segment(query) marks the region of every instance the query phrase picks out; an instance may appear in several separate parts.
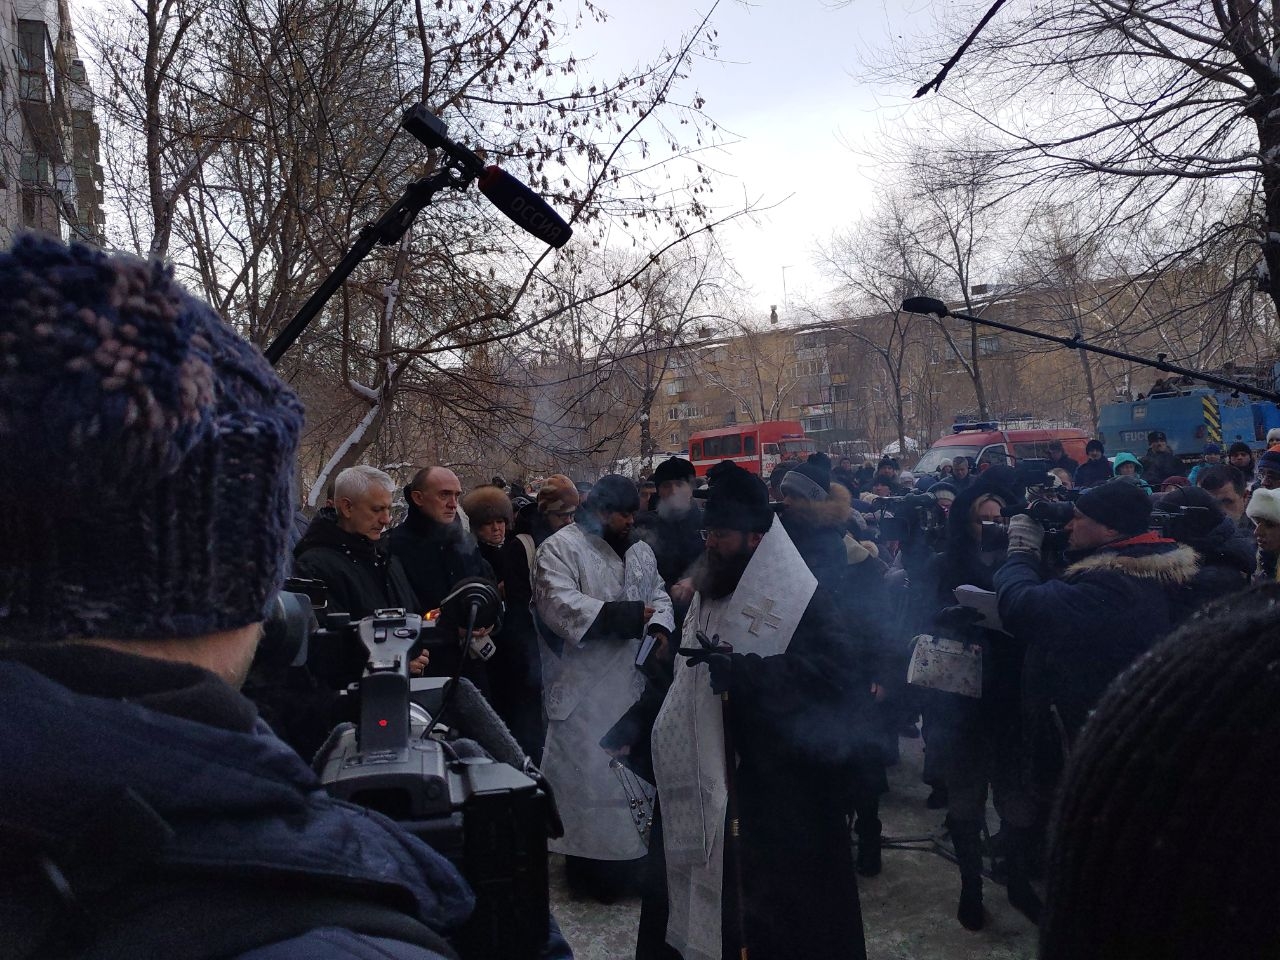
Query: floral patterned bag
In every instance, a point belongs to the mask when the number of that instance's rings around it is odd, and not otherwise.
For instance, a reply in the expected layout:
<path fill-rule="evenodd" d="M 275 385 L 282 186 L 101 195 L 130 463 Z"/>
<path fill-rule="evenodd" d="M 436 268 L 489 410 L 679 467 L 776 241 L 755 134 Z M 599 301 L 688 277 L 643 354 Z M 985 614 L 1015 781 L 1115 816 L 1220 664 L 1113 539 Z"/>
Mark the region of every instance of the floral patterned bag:
<path fill-rule="evenodd" d="M 982 694 L 982 654 L 979 646 L 923 634 L 913 638 L 913 650 L 907 674 L 907 683 L 917 687 L 943 691 L 979 699 Z"/>

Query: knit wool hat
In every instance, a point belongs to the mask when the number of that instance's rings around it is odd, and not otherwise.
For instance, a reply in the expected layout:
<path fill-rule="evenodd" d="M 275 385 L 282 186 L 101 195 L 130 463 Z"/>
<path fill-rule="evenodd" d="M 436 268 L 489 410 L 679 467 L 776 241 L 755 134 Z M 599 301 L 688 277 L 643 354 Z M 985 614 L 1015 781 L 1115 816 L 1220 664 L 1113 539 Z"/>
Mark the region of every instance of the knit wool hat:
<path fill-rule="evenodd" d="M 763 533 L 768 531 L 772 524 L 774 515 L 770 504 L 768 491 L 763 481 L 758 476 L 730 463 L 723 471 L 711 489 L 704 512 L 703 523 L 706 529 L 721 529 Z"/>
<path fill-rule="evenodd" d="M 1209 443 L 1204 446 L 1202 453 L 1205 455 L 1222 455 L 1222 447 L 1216 443 Z"/>
<path fill-rule="evenodd" d="M 0 464 L 0 616 L 0 636 L 13 640 L 51 642 L 69 638 L 178 639 L 238 628 L 259 621 L 285 576 L 294 461 L 303 419 L 302 405 L 260 354 L 203 303 L 185 293 L 166 266 L 29 236 L 0 258 Z"/>
<path fill-rule="evenodd" d="M 1147 438 L 1149 444 L 1153 444 L 1160 441 L 1168 441 L 1164 431 L 1154 430 L 1148 433 Z"/>
<path fill-rule="evenodd" d="M 538 511 L 542 513 L 568 513 L 576 510 L 580 502 L 580 495 L 573 481 L 565 475 L 557 474 L 548 477 L 543 481 L 538 491 L 536 500 Z"/>
<path fill-rule="evenodd" d="M 1269 470 L 1280 472 L 1280 445 L 1268 448 L 1257 460 L 1257 467 L 1258 471 Z"/>
<path fill-rule="evenodd" d="M 1076 510 L 1104 526 L 1126 535 L 1133 536 L 1143 532 L 1147 529 L 1152 507 L 1150 498 L 1135 484 L 1113 480 L 1088 489 L 1075 502 Z"/>
<path fill-rule="evenodd" d="M 1097 450 L 1100 453 L 1104 453 L 1105 449 L 1104 444 L 1098 439 L 1094 438 L 1089 440 L 1086 444 L 1085 449 L 1087 453 Z"/>
<path fill-rule="evenodd" d="M 695 469 L 690 461 L 679 457 L 671 457 L 658 465 L 652 476 L 652 482 L 659 488 L 663 483 L 671 481 L 683 481 L 692 482 L 696 475 Z"/>
<path fill-rule="evenodd" d="M 1233 455 L 1239 453 L 1247 453 L 1252 455 L 1252 449 L 1247 442 L 1237 441 L 1232 443 L 1228 449 L 1228 455 Z"/>
<path fill-rule="evenodd" d="M 1272 523 L 1280 525 L 1280 490 L 1272 490 L 1260 487 L 1251 493 L 1246 510 L 1247 516 L 1254 520 L 1266 520 Z"/>
<path fill-rule="evenodd" d="M 505 520 L 509 526 L 513 521 L 513 513 L 512 502 L 503 489 L 493 485 L 476 487 L 463 498 L 461 506 L 472 526 L 481 526 L 499 520 Z"/>
<path fill-rule="evenodd" d="M 816 502 L 825 501 L 829 497 L 831 478 L 830 470 L 819 463 L 810 460 L 796 466 L 782 478 L 779 488 L 782 493 Z"/>

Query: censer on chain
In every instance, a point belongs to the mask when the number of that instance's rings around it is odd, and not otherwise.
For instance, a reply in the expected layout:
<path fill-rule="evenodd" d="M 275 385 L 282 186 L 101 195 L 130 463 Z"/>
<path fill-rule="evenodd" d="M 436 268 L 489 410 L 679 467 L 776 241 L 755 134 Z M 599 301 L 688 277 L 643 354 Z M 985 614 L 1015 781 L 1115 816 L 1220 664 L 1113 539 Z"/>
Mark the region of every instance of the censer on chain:
<path fill-rule="evenodd" d="M 645 781 L 631 771 L 617 759 L 611 759 L 608 765 L 618 779 L 628 803 L 631 816 L 641 840 L 647 847 L 653 822 L 654 793 L 646 789 Z"/>

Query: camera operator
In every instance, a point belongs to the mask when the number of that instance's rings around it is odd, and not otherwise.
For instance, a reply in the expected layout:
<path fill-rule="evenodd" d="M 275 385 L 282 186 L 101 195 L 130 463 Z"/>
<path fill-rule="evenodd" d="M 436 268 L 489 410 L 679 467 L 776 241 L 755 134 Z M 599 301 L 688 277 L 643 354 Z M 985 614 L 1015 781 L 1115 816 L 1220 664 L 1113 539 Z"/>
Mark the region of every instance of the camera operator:
<path fill-rule="evenodd" d="M 8 741 L 0 776 L 0 884 L 7 955 L 352 960 L 373 955 L 430 960 L 454 956 L 439 935 L 466 919 L 473 896 L 447 860 L 385 818 L 331 800 L 307 765 L 271 732 L 237 690 L 253 658 L 266 608 L 285 576 L 294 461 L 304 416 L 299 401 L 262 358 L 207 306 L 184 293 L 166 267 L 47 239 L 24 238 L 0 258 L 0 486 L 7 506 L 0 516 L 0 708 Z"/>
<path fill-rule="evenodd" d="M 994 576 L 1000 616 L 1005 629 L 1026 644 L 1023 686 L 1024 747 L 1028 750 L 1030 806 L 1009 813 L 1017 832 L 1012 839 L 1020 853 L 1011 855 L 1010 871 L 1028 852 L 1024 844 L 1042 833 L 1070 745 L 1109 682 L 1172 628 L 1178 610 L 1171 594 L 1190 583 L 1199 565 L 1194 551 L 1148 530 L 1152 502 L 1136 485 L 1115 479 L 1084 492 L 1074 504 L 1073 519 L 1067 524 L 1069 564 L 1059 579 L 1045 580 L 1040 553 L 1045 529 L 1028 515 L 1011 517 L 1007 560 Z M 1024 913 L 1038 914 L 1038 903 L 1029 902 Z"/>

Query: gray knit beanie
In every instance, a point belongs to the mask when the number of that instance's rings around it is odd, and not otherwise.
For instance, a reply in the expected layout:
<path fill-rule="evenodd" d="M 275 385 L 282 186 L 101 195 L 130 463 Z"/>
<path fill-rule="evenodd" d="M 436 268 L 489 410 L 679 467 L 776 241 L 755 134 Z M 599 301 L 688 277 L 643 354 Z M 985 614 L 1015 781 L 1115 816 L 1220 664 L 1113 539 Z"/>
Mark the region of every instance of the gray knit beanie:
<path fill-rule="evenodd" d="M 97 637 L 122 639 L 181 638 L 241 627 L 261 619 L 286 570 L 286 535 L 292 511 L 292 472 L 303 416 L 301 404 L 259 353 L 203 303 L 184 293 L 166 266 L 29 236 L 0 259 L 0 496 L 0 639 L 34 641 Z"/>

